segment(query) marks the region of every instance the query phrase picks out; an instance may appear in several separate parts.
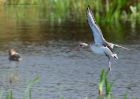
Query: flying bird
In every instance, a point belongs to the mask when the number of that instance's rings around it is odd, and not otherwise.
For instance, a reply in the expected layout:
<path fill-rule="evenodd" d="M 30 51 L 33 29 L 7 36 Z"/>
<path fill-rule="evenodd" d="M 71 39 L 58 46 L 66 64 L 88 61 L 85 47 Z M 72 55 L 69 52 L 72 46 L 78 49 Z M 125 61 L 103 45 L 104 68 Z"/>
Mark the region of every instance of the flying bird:
<path fill-rule="evenodd" d="M 86 12 L 88 25 L 89 25 L 92 31 L 93 36 L 94 40 L 94 43 L 86 44 L 88 43 L 81 42 L 79 43 L 79 47 L 77 48 L 84 47 L 90 47 L 91 51 L 97 54 L 105 55 L 108 59 L 109 69 L 110 72 L 111 70 L 111 62 L 110 60 L 111 58 L 118 59 L 118 58 L 117 54 L 113 52 L 113 49 L 115 46 L 118 47 L 125 49 L 127 49 L 127 50 L 129 49 L 122 46 L 115 44 L 109 42 L 104 39 L 106 38 L 104 38 L 101 30 L 97 24 L 96 23 L 95 19 L 93 15 L 94 15 L 91 10 L 89 5 Z"/>

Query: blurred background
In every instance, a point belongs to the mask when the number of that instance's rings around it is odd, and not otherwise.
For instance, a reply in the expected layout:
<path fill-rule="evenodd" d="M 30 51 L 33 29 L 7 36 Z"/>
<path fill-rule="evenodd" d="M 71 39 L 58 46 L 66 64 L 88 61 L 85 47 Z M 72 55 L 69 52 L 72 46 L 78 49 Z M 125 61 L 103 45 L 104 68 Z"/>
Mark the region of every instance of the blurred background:
<path fill-rule="evenodd" d="M 140 97 L 140 84 L 139 86 L 140 80 L 139 76 L 140 74 L 140 60 L 139 62 L 140 54 L 140 0 L 0 0 L 0 79 L 0 85 L 6 92 L 8 89 L 12 89 L 14 94 L 14 99 L 21 99 L 21 98 L 29 80 L 31 80 L 36 74 L 40 74 L 40 80 L 38 84 L 33 87 L 33 99 L 59 99 L 60 96 L 64 96 L 65 99 L 83 99 L 88 96 L 91 99 L 96 99 L 98 94 L 98 80 L 101 69 L 103 68 L 107 69 L 108 67 L 107 61 L 105 57 L 101 57 L 92 53 L 89 49 L 81 49 L 81 51 L 70 51 L 77 46 L 79 41 L 83 41 L 88 43 L 92 41 L 92 34 L 86 20 L 86 10 L 88 5 L 90 5 L 95 17 L 97 23 L 100 27 L 106 40 L 112 42 L 123 45 L 133 50 L 127 51 L 119 49 L 115 52 L 119 55 L 119 60 L 112 62 L 112 71 L 110 79 L 115 82 L 112 92 L 115 98 L 120 99 L 126 92 L 130 96 Z M 21 54 L 23 58 L 22 62 L 18 63 L 12 63 L 8 61 L 8 49 L 14 48 Z"/>
<path fill-rule="evenodd" d="M 106 38 L 110 40 L 113 39 L 115 43 L 116 42 L 129 42 L 131 39 L 131 42 L 139 39 L 139 35 L 138 33 L 139 29 L 140 17 L 140 4 L 139 0 L 96 0 L 98 1 L 92 0 L 58 0 L 0 0 L 1 5 L 0 8 L 0 23 L 1 21 L 0 28 L 0 35 L 1 33 L 0 39 L 9 39 L 20 39 L 21 41 L 25 39 L 26 40 L 32 40 L 53 39 L 72 40 L 77 39 L 82 40 L 86 39 L 91 40 L 91 37 L 90 30 L 87 24 L 86 17 L 86 9 L 88 5 L 90 5 L 94 13 L 96 21 L 100 26 L 103 31 Z M 30 31 L 27 36 L 25 33 L 29 31 L 27 30 L 31 30 Z M 81 31 L 84 31 L 85 33 L 81 33 Z M 20 31 L 22 27 L 23 31 Z M 2 36 L 4 33 L 4 37 Z M 16 32 L 21 32 L 19 33 Z M 20 36 L 18 37 L 15 36 Z"/>

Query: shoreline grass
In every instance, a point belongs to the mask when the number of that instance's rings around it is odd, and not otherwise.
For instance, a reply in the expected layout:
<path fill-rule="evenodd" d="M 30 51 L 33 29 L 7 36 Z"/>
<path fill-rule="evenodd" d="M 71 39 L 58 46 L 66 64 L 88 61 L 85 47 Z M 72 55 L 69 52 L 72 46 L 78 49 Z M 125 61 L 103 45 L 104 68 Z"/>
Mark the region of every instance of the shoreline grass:
<path fill-rule="evenodd" d="M 67 21 L 67 19 L 74 20 L 72 21 L 77 21 L 83 23 L 85 23 L 86 17 L 84 16 L 86 16 L 85 12 L 88 5 L 90 5 L 92 9 L 94 12 L 97 23 L 105 23 L 109 24 L 116 23 L 120 21 L 140 22 L 140 2 L 136 0 L 132 1 L 124 0 L 111 0 L 113 1 L 107 0 L 97 0 L 99 1 L 93 0 L 68 0 L 70 1 L 66 0 L 29 0 L 7 0 L 4 4 L 4 6 L 8 8 L 8 10 L 12 10 L 10 9 L 16 10 L 16 6 L 14 5 L 21 6 L 38 6 L 36 9 L 35 13 L 41 17 L 35 16 L 34 17 L 40 18 L 46 16 L 47 19 L 51 18 L 50 19 L 49 21 Z M 24 10 L 16 13 L 20 14 L 19 15 L 23 13 Z M 9 7 L 9 6 L 13 6 L 14 7 Z M 13 16 L 12 12 L 11 15 L 12 16 Z M 43 15 L 45 16 L 42 16 Z M 63 20 L 64 19 L 66 20 Z"/>

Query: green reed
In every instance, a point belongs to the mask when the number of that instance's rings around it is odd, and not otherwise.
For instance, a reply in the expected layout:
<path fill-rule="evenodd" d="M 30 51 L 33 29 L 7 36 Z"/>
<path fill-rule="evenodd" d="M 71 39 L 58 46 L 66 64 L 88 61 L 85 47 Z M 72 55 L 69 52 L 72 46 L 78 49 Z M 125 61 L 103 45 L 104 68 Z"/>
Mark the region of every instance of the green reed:
<path fill-rule="evenodd" d="M 99 97 L 97 98 L 102 99 L 104 98 L 109 99 L 113 99 L 113 97 L 111 93 L 112 91 L 112 86 L 113 86 L 111 82 L 109 81 L 107 77 L 109 72 L 109 70 L 106 72 L 103 70 L 102 69 L 99 79 L 98 87 Z M 104 90 L 104 86 L 105 88 L 105 93 Z"/>
<path fill-rule="evenodd" d="M 39 81 L 39 76 L 36 76 L 34 79 L 29 82 L 25 91 L 25 95 L 24 95 L 23 99 L 32 99 L 32 97 L 31 93 L 32 87 L 35 83 Z"/>
<path fill-rule="evenodd" d="M 108 78 L 109 73 L 110 73 L 108 69 L 105 73 L 105 71 L 106 70 L 102 69 L 101 73 L 100 73 L 98 85 L 98 92 L 99 92 L 98 96 L 99 94 L 98 99 L 114 99 L 114 97 L 112 91 L 113 86 L 113 82 L 111 82 Z M 127 94 L 125 94 L 122 99 L 129 99 Z M 132 99 L 138 99 L 133 97 L 132 97 Z"/>
<path fill-rule="evenodd" d="M 39 18 L 42 16 L 40 15 L 46 16 L 47 19 L 49 19 L 49 21 L 61 22 L 65 22 L 68 20 L 84 23 L 86 22 L 86 16 L 85 12 L 88 5 L 90 5 L 94 12 L 97 22 L 110 23 L 114 23 L 122 20 L 123 21 L 129 21 L 133 19 L 133 22 L 135 18 L 135 21 L 139 20 L 140 16 L 140 14 L 138 14 L 140 11 L 140 2 L 139 2 L 136 0 L 131 1 L 131 0 L 127 1 L 129 0 L 6 0 L 5 5 L 19 5 L 21 6 L 26 5 L 36 5 L 38 6 L 36 12 L 36 14 L 39 16 L 33 16 L 33 18 Z M 22 12 L 17 12 L 20 14 L 24 13 L 21 11 Z M 13 7 L 16 8 L 15 6 Z"/>
<path fill-rule="evenodd" d="M 12 89 L 11 91 L 10 89 L 5 97 L 5 99 L 13 99 Z"/>
<path fill-rule="evenodd" d="M 40 77 L 39 76 L 36 76 L 28 83 L 27 88 L 25 89 L 25 93 L 24 93 L 23 99 L 34 99 L 32 98 L 32 94 L 31 93 L 32 92 L 32 87 L 35 83 L 38 82 Z M 13 92 L 12 89 L 8 90 L 7 94 L 5 96 L 3 96 L 3 91 L 0 91 L 0 99 L 15 99 L 13 98 Z M 4 98 L 3 98 L 4 97 Z"/>
<path fill-rule="evenodd" d="M 98 91 L 99 93 L 97 99 L 114 99 L 114 97 L 112 91 L 113 83 L 108 79 L 109 71 L 104 72 L 106 71 L 103 69 L 100 74 L 99 78 L 98 87 Z M 33 99 L 32 96 L 32 87 L 35 83 L 39 81 L 39 76 L 36 76 L 34 79 L 29 82 L 26 89 L 25 88 L 25 92 L 24 95 L 22 99 Z M 3 94 L 3 92 L 1 89 L 0 94 L 0 99 L 14 99 L 13 96 L 13 92 L 11 88 L 7 93 L 5 97 L 4 95 L 4 98 L 2 98 Z M 127 94 L 125 94 L 122 99 L 130 99 Z M 57 99 L 65 99 L 65 98 L 61 96 L 61 97 Z M 92 98 L 86 97 L 83 99 L 90 99 Z M 138 99 L 133 97 L 132 97 L 132 99 Z"/>

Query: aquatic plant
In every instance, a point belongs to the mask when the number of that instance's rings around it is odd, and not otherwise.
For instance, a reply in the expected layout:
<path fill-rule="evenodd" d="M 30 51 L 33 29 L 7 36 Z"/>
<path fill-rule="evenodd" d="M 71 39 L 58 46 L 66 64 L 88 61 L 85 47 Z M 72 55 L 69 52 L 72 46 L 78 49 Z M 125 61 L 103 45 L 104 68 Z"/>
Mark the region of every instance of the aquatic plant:
<path fill-rule="evenodd" d="M 34 77 L 28 84 L 26 90 L 25 88 L 25 92 L 23 98 L 24 99 L 32 99 L 32 95 L 31 94 L 32 90 L 32 86 L 37 82 L 38 82 L 40 77 L 38 75 Z M 9 89 L 7 93 L 4 97 L 4 99 L 10 99 L 15 99 L 13 97 L 13 93 L 12 89 Z M 3 91 L 0 91 L 0 99 L 3 99 L 2 97 L 3 95 Z"/>
<path fill-rule="evenodd" d="M 114 99 L 114 98 L 111 92 L 112 92 L 112 91 L 113 83 L 112 85 L 111 81 L 109 81 L 107 77 L 109 72 L 110 71 L 106 71 L 106 73 L 104 69 L 102 69 L 101 73 L 100 73 L 98 86 L 99 96 L 98 95 L 97 99 Z M 33 99 L 32 96 L 31 91 L 32 93 L 32 86 L 36 83 L 38 82 L 40 77 L 38 76 L 37 75 L 34 79 L 29 82 L 26 89 L 25 88 L 25 92 L 24 95 L 22 99 Z M 11 88 L 4 97 L 4 99 L 9 99 L 14 99 L 13 96 L 13 92 Z M 0 90 L 0 99 L 3 99 L 2 96 L 3 96 L 3 92 L 4 91 Z M 122 99 L 129 99 L 127 94 L 125 94 Z M 62 96 L 57 99 L 66 99 Z M 83 99 L 90 99 L 92 98 L 86 97 Z M 136 99 L 138 98 L 134 98 L 134 97 L 131 99 Z"/>
<path fill-rule="evenodd" d="M 100 73 L 98 85 L 98 90 L 99 94 L 98 99 L 114 99 L 114 97 L 112 93 L 113 82 L 112 82 L 109 80 L 108 80 L 107 76 L 108 78 L 109 71 L 108 69 L 105 73 L 105 71 L 106 70 L 102 69 L 101 73 Z M 121 99 L 129 99 L 127 94 L 123 95 L 123 98 Z M 134 97 L 131 99 L 136 99 L 138 98 L 134 98 Z"/>
<path fill-rule="evenodd" d="M 37 6 L 36 13 L 37 14 L 32 17 L 37 18 L 41 18 L 42 16 L 46 16 L 46 19 L 50 20 L 48 21 L 53 21 L 61 23 L 69 20 L 77 22 L 84 23 L 86 22 L 85 11 L 89 4 L 94 11 L 95 17 L 97 22 L 102 23 L 109 23 L 109 24 L 118 22 L 119 21 L 128 21 L 131 19 L 138 19 L 134 21 L 138 21 L 140 16 L 140 14 L 138 14 L 140 11 L 140 2 L 137 1 L 139 0 L 132 0 L 134 1 L 128 0 L 130 1 L 126 0 L 6 0 L 5 6 L 6 5 L 14 5 L 15 10 L 16 8 L 15 4 L 16 5 L 25 6 L 30 5 L 34 6 L 33 5 Z M 23 11 L 19 11 L 18 14 L 18 15 L 22 15 L 23 13 Z M 27 19 L 27 18 L 28 17 L 24 18 Z M 9 11 L 11 8 L 10 6 L 10 8 Z M 14 8 L 13 10 L 15 11 Z M 28 11 L 24 12 L 25 13 Z M 20 14 L 21 12 L 22 14 Z M 14 14 L 15 16 L 15 13 Z"/>
<path fill-rule="evenodd" d="M 37 82 L 38 82 L 40 77 L 38 75 L 32 80 L 31 80 L 27 86 L 26 91 L 25 89 L 25 94 L 23 98 L 24 99 L 32 99 L 31 90 L 32 90 L 32 86 Z"/>
<path fill-rule="evenodd" d="M 104 97 L 107 99 L 113 99 L 113 96 L 111 95 L 112 83 L 108 80 L 107 75 L 108 77 L 109 69 L 106 73 L 104 70 L 104 68 L 101 72 L 99 79 L 98 87 L 99 97 L 97 98 L 102 99 Z M 105 93 L 103 93 L 103 89 L 105 86 Z"/>
<path fill-rule="evenodd" d="M 104 70 L 102 70 L 100 76 L 99 80 L 98 87 L 99 96 L 103 96 L 103 87 L 105 80 L 105 75 Z"/>
<path fill-rule="evenodd" d="M 13 99 L 12 89 L 11 91 L 10 89 L 5 97 L 5 99 Z"/>

